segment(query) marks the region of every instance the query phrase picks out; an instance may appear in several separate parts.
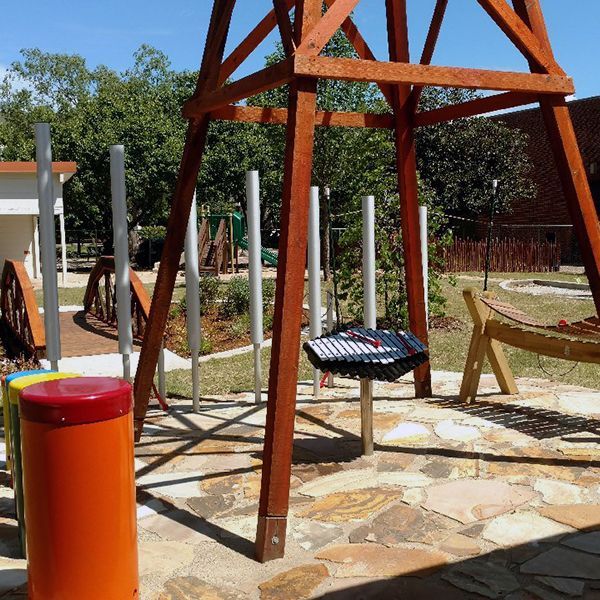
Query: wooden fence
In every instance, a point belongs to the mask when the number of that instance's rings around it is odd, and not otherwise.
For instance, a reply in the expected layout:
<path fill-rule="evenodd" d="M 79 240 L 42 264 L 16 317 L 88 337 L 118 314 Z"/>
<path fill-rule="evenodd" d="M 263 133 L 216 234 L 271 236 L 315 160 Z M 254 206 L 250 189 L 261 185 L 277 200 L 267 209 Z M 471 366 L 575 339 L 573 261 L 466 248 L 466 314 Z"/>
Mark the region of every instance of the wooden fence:
<path fill-rule="evenodd" d="M 527 241 L 512 239 L 492 239 L 490 255 L 490 272 L 550 272 L 559 270 L 561 253 L 559 244 L 547 242 Z M 445 272 L 485 271 L 486 240 L 479 241 L 462 239 L 455 239 L 452 244 L 444 250 Z"/>

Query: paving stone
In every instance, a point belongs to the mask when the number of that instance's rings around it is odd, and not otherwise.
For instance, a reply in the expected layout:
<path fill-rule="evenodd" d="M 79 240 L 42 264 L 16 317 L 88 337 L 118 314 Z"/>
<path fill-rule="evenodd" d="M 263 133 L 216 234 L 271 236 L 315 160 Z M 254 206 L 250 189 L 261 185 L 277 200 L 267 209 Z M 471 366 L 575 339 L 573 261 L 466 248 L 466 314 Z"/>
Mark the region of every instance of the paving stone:
<path fill-rule="evenodd" d="M 428 476 L 437 479 L 445 479 L 449 477 L 452 472 L 453 468 L 449 460 L 441 458 L 435 458 L 428 461 L 426 465 L 421 468 L 421 471 Z"/>
<path fill-rule="evenodd" d="M 329 572 L 326 566 L 322 564 L 309 564 L 294 568 L 279 574 L 258 586 L 261 592 L 260 596 L 261 600 L 288 600 L 292 598 L 300 600 L 312 597 L 313 593 L 329 576 Z"/>
<path fill-rule="evenodd" d="M 585 586 L 584 582 L 574 579 L 542 576 L 534 578 L 538 581 L 568 596 L 575 597 L 582 596 Z"/>
<path fill-rule="evenodd" d="M 234 506 L 235 502 L 235 497 L 231 495 L 223 496 L 215 496 L 207 496 L 191 498 L 187 500 L 187 504 L 196 514 L 205 519 L 209 519 L 215 515 L 219 515 L 224 513 Z"/>
<path fill-rule="evenodd" d="M 589 532 L 567 537 L 560 542 L 564 545 L 579 550 L 594 554 L 600 554 L 600 532 Z"/>
<path fill-rule="evenodd" d="M 439 549 L 453 555 L 462 557 L 479 555 L 481 552 L 481 548 L 477 542 L 472 538 L 466 536 L 459 533 L 453 533 L 440 544 Z"/>
<path fill-rule="evenodd" d="M 157 514 L 168 510 L 167 505 L 163 503 L 163 502 L 156 498 L 152 498 L 137 505 L 137 519 L 139 520 L 149 516 Z"/>
<path fill-rule="evenodd" d="M 521 566 L 521 573 L 549 576 L 588 579 L 600 579 L 600 557 L 595 555 L 591 555 L 567 548 L 560 547 L 556 547 L 547 551 L 528 561 Z"/>
<path fill-rule="evenodd" d="M 554 520 L 580 530 L 591 530 L 600 529 L 600 504 L 594 504 L 585 505 L 581 504 L 566 504 L 564 505 L 557 505 L 545 507 L 539 510 L 540 514 Z"/>
<path fill-rule="evenodd" d="M 141 528 L 156 534 L 165 541 L 182 542 L 193 544 L 205 541 L 214 541 L 215 535 L 214 533 L 215 529 L 212 525 L 203 519 L 188 511 L 180 509 L 176 509 L 171 511 L 146 518 L 139 521 L 138 524 Z"/>
<path fill-rule="evenodd" d="M 23 559 L 13 559 L 5 557 L 0 557 L 0 593 L 4 593 L 19 587 L 27 582 L 27 562 Z"/>
<path fill-rule="evenodd" d="M 426 426 L 420 423 L 410 422 L 402 422 L 387 433 L 385 435 L 382 440 L 382 443 L 395 444 L 400 444 L 420 443 L 425 442 L 429 439 L 431 432 Z"/>
<path fill-rule="evenodd" d="M 17 522 L 11 519 L 9 520 L 0 518 L 0 556 L 8 558 L 21 558 L 21 548 L 18 536 L 18 531 Z"/>
<path fill-rule="evenodd" d="M 240 594 L 218 588 L 204 581 L 192 576 L 186 577 L 176 577 L 166 582 L 163 591 L 158 598 L 158 600 L 240 600 L 246 596 Z"/>
<path fill-rule="evenodd" d="M 588 393 L 584 395 L 580 392 L 562 393 L 558 395 L 558 403 L 560 408 L 564 411 L 570 413 L 576 413 L 586 415 L 600 415 L 600 392 L 594 392 L 588 391 Z"/>
<path fill-rule="evenodd" d="M 377 463 L 377 471 L 406 471 L 415 461 L 415 457 L 413 454 L 405 452 L 395 452 L 391 453 L 386 453 L 380 457 Z"/>
<path fill-rule="evenodd" d="M 488 598 L 501 598 L 521 587 L 515 576 L 508 570 L 493 563 L 488 563 L 480 561 L 464 561 L 454 566 L 448 571 L 443 574 L 442 578 L 459 588 L 466 591 L 476 593 Z"/>
<path fill-rule="evenodd" d="M 302 548 L 306 550 L 318 550 L 342 536 L 345 531 L 341 528 L 333 525 L 308 521 L 303 521 L 294 528 L 292 534 Z"/>
<path fill-rule="evenodd" d="M 547 588 L 535 584 L 531 584 L 525 588 L 524 592 L 528 593 L 528 597 L 537 600 L 564 600 L 565 596 Z"/>
<path fill-rule="evenodd" d="M 540 479 L 535 482 L 534 490 L 541 493 L 544 501 L 549 504 L 576 504 L 582 502 L 582 494 L 583 490 L 580 486 L 548 479 Z"/>
<path fill-rule="evenodd" d="M 292 465 L 292 474 L 298 477 L 303 482 L 308 482 L 320 477 L 336 473 L 343 470 L 343 466 L 337 463 L 318 463 L 314 464 L 308 464 Z"/>
<path fill-rule="evenodd" d="M 537 542 L 540 540 L 555 539 L 572 531 L 572 529 L 540 515 L 534 512 L 519 512 L 514 514 L 502 515 L 495 518 L 486 526 L 482 534 L 484 538 L 500 546 L 507 547 Z"/>
<path fill-rule="evenodd" d="M 173 472 L 165 473 L 152 473 L 139 477 L 136 482 L 138 488 L 155 494 L 160 494 L 170 498 L 188 498 L 200 495 L 200 482 L 204 476 L 204 472 L 195 471 L 175 473 Z"/>
<path fill-rule="evenodd" d="M 378 515 L 373 521 L 371 525 L 364 525 L 352 531 L 349 536 L 350 543 L 358 543 L 366 541 L 374 542 L 388 546 L 392 546 L 406 541 L 409 535 L 422 528 L 424 524 L 424 519 L 420 511 L 403 504 L 398 504 Z"/>
<path fill-rule="evenodd" d="M 142 541 L 138 542 L 139 562 L 139 573 L 141 577 L 148 575 L 168 575 L 192 563 L 194 556 L 195 550 L 193 546 L 185 543 L 166 541 Z"/>
<path fill-rule="evenodd" d="M 298 490 L 299 494 L 315 498 L 322 497 L 329 494 L 342 491 L 349 491 L 373 487 L 377 487 L 378 483 L 377 473 L 372 470 L 346 470 L 319 478 L 303 485 Z"/>
<path fill-rule="evenodd" d="M 317 554 L 316 558 L 340 564 L 335 573 L 335 577 L 389 577 L 410 576 L 423 577 L 442 567 L 447 564 L 447 556 L 439 551 L 408 548 L 390 548 L 376 544 L 347 544 L 329 547 Z"/>
<path fill-rule="evenodd" d="M 402 499 L 403 502 L 411 506 L 415 506 L 420 505 L 424 501 L 425 495 L 425 491 L 420 488 L 410 488 L 406 490 L 405 489 Z"/>
<path fill-rule="evenodd" d="M 368 519 L 372 515 L 394 501 L 400 499 L 400 495 L 394 492 L 376 489 L 367 489 L 346 493 L 342 492 L 333 494 L 320 498 L 309 507 L 299 512 L 296 516 L 334 523 L 341 523 L 349 521 Z"/>
<path fill-rule="evenodd" d="M 393 471 L 391 472 L 380 472 L 378 478 L 378 482 L 380 486 L 402 486 L 410 489 L 420 487 L 425 487 L 432 484 L 436 481 L 420 472 L 409 472 Z"/>
<path fill-rule="evenodd" d="M 481 437 L 481 432 L 475 427 L 458 424 L 452 420 L 447 420 L 439 423 L 434 427 L 435 434 L 442 439 L 463 442 L 472 441 Z"/>
<path fill-rule="evenodd" d="M 461 530 L 460 534 L 473 538 L 479 538 L 482 532 L 485 527 L 485 523 L 477 523 L 465 529 Z"/>
<path fill-rule="evenodd" d="M 243 481 L 243 477 L 240 473 L 235 475 L 215 476 L 208 475 L 201 481 L 201 489 L 208 494 L 213 495 L 233 494 L 238 492 L 242 489 Z"/>
<path fill-rule="evenodd" d="M 503 482 L 487 480 L 458 480 L 427 488 L 427 499 L 423 504 L 424 508 L 447 516 L 465 524 L 471 523 L 511 511 L 532 499 L 535 495 L 529 489 L 521 486 L 511 486 Z"/>

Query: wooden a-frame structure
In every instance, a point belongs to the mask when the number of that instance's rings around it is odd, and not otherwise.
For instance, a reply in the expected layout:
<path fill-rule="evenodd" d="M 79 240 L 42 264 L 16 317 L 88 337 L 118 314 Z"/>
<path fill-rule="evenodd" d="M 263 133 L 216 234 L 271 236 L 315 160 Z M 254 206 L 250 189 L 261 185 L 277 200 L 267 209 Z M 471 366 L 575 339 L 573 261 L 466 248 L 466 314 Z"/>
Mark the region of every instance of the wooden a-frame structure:
<path fill-rule="evenodd" d="M 307 243 L 308 204 L 315 125 L 388 128 L 395 131 L 398 179 L 410 326 L 411 330 L 427 344 L 418 219 L 417 185 L 414 128 L 539 101 L 541 107 L 596 305 L 600 315 L 600 227 L 565 99 L 575 89 L 553 56 L 539 2 L 535 0 L 485 0 L 477 1 L 529 62 L 531 72 L 525 73 L 433 66 L 431 62 L 448 0 L 437 0 L 420 63 L 410 63 L 406 0 L 380 0 L 386 4 L 389 61 L 377 61 L 350 17 L 359 0 L 324 0 L 327 9 L 323 15 L 323 0 L 273 0 L 273 9 L 224 61 L 223 56 L 235 0 L 215 0 L 196 91 L 182 109 L 189 125 L 148 324 L 135 381 L 136 435 L 140 437 L 182 250 L 194 190 L 204 151 L 209 123 L 212 119 L 283 124 L 287 126 L 281 217 L 278 273 L 256 554 L 261 562 L 284 556 L 300 339 L 301 312 Z M 390 115 L 316 112 L 316 86 L 319 78 L 377 83 L 391 107 Z M 502 93 L 428 112 L 416 112 L 423 85 L 498 90 Z M 224 86 L 225 81 L 274 28 L 278 26 L 286 55 L 282 61 Z M 257 108 L 235 105 L 241 99 L 289 83 L 288 109 Z M 339 27 L 344 31 L 360 58 L 355 60 L 319 56 L 322 50 Z M 416 396 L 430 395 L 430 370 L 428 364 L 415 371 Z M 295 8 L 293 24 L 289 13 Z"/>

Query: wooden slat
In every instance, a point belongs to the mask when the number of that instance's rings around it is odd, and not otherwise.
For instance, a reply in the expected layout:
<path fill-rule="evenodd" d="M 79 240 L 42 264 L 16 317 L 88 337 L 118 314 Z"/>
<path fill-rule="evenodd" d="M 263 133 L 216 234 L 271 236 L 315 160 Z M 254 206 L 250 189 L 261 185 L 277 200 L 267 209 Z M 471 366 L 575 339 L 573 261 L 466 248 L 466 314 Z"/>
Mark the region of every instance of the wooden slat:
<path fill-rule="evenodd" d="M 427 65 L 431 64 L 432 59 L 439 35 L 444 17 L 447 8 L 448 0 L 437 0 L 436 4 L 420 60 L 420 64 Z M 412 91 L 410 101 L 413 112 L 417 111 L 419 103 L 423 90 L 423 86 L 415 86 Z"/>
<path fill-rule="evenodd" d="M 564 72 L 556 62 L 552 54 L 547 52 L 538 39 L 523 21 L 507 3 L 506 0 L 478 0 L 479 3 L 506 35 L 526 58 L 539 67 L 543 72 L 564 75 Z"/>
<path fill-rule="evenodd" d="M 290 3 L 285 0 L 273 0 L 274 8 L 280 33 L 282 43 L 286 56 L 290 56 L 294 53 L 296 49 L 293 37 L 293 28 L 289 17 Z"/>
<path fill-rule="evenodd" d="M 505 92 L 458 104 L 448 105 L 441 108 L 423 112 L 416 113 L 414 119 L 414 126 L 418 127 L 432 125 L 457 119 L 474 116 L 496 111 L 534 103 L 538 100 L 538 96 L 534 94 L 515 92 Z"/>
<path fill-rule="evenodd" d="M 163 338 L 186 232 L 194 192 L 205 145 L 210 120 L 207 114 L 196 121 L 189 124 L 182 158 L 166 231 L 166 235 L 147 325 L 144 334 L 144 338 L 134 385 L 134 413 L 136 440 L 140 439 L 153 383 L 154 375 Z M 232 13 L 236 0 L 214 0 L 208 36 L 197 84 L 197 93 L 213 89 L 217 86 L 218 68 L 221 63 Z"/>
<path fill-rule="evenodd" d="M 231 53 L 223 62 L 218 78 L 218 86 L 222 85 L 237 69 L 257 47 L 273 30 L 277 25 L 277 16 L 274 8 L 269 12 L 247 36 Z M 296 0 L 283 0 L 288 11 L 294 6 Z"/>
<path fill-rule="evenodd" d="M 340 58 L 314 57 L 295 55 L 294 60 L 294 71 L 298 76 L 351 81 L 378 82 L 390 84 L 409 84 L 425 86 L 455 87 L 471 89 L 481 89 L 567 95 L 574 92 L 573 82 L 569 77 L 550 75 L 487 70 L 414 64 L 399 62 L 380 62 L 374 63 L 370 61 Z"/>
<path fill-rule="evenodd" d="M 306 54 L 312 56 L 317 56 L 323 49 L 341 25 L 349 16 L 360 0 L 336 0 L 329 4 L 329 8 L 326 12 L 310 31 L 303 39 L 297 50 L 297 54 Z"/>
<path fill-rule="evenodd" d="M 290 82 L 293 77 L 293 58 L 288 58 L 225 86 L 192 98 L 185 103 L 182 113 L 185 118 L 196 118 L 215 109 L 258 94 L 267 90 L 275 88 Z"/>
<path fill-rule="evenodd" d="M 211 112 L 211 118 L 215 120 L 236 121 L 255 123 L 262 123 L 286 125 L 288 116 L 288 110 L 281 108 L 271 108 L 247 106 L 228 105 Z M 389 114 L 355 113 L 351 112 L 329 112 L 317 111 L 315 117 L 317 126 L 334 126 L 360 128 L 360 127 L 389 129 L 394 126 L 393 116 Z"/>
<path fill-rule="evenodd" d="M 410 330 L 428 347 L 428 329 L 423 277 L 419 219 L 418 185 L 415 140 L 412 124 L 413 111 L 409 101 L 411 90 L 410 81 L 395 88 L 393 109 L 396 121 L 395 126 L 395 136 L 396 158 L 402 234 L 405 266 L 405 274 Z M 406 0 L 386 0 L 387 23 L 389 52 L 392 63 L 386 63 L 394 68 L 410 62 L 406 5 Z M 414 370 L 416 397 L 431 397 L 431 371 L 429 361 Z"/>
<path fill-rule="evenodd" d="M 564 98 L 540 97 L 540 106 L 557 167 L 560 180 L 579 245 L 596 308 L 597 313 L 600 317 L 600 223 L 592 195 L 567 104 Z M 549 55 L 552 53 L 543 16 L 538 0 L 513 0 L 513 4 L 518 15 L 532 30 Z M 532 70 L 536 70 L 536 65 L 531 63 Z"/>
<path fill-rule="evenodd" d="M 291 85 L 286 140 L 276 294 L 264 446 L 262 477 L 256 545 L 256 557 L 262 562 L 283 556 L 284 552 L 288 511 L 299 355 L 307 244 L 309 192 L 311 181 L 317 82 L 312 79 L 297 80 Z M 321 0 L 298 0 L 296 20 L 296 42 L 301 41 L 303 32 L 311 28 L 321 16 Z"/>

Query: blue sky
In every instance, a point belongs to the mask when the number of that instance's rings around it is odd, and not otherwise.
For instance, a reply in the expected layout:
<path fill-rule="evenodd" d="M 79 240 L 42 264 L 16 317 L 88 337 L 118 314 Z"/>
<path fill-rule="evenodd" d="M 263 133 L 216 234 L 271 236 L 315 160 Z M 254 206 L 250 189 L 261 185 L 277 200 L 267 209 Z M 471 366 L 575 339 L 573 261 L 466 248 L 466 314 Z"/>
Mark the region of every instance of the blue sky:
<path fill-rule="evenodd" d="M 166 52 L 176 69 L 198 69 L 212 2 L 208 0 L 105 0 L 101 2 L 80 0 L 29 0 L 18 2 L 2 2 L 2 18 L 0 22 L 0 70 L 19 57 L 19 49 L 27 47 L 38 47 L 44 51 L 82 54 L 91 66 L 102 64 L 122 71 L 131 64 L 132 52 L 143 43 L 148 43 Z M 503 36 L 475 0 L 451 0 L 434 60 L 434 64 L 513 70 L 527 70 L 526 64 L 518 52 Z M 600 95 L 600 82 L 597 65 L 600 0 L 541 0 L 558 61 L 575 81 L 578 98 Z M 384 25 L 384 0 L 361 0 L 355 13 L 355 20 L 379 59 L 386 59 L 386 39 Z M 238 0 L 228 44 L 230 50 L 270 8 L 271 0 Z M 414 59 L 418 59 L 435 0 L 409 0 L 411 27 L 411 48 Z M 244 74 L 260 68 L 275 39 L 273 34 L 237 73 Z"/>

